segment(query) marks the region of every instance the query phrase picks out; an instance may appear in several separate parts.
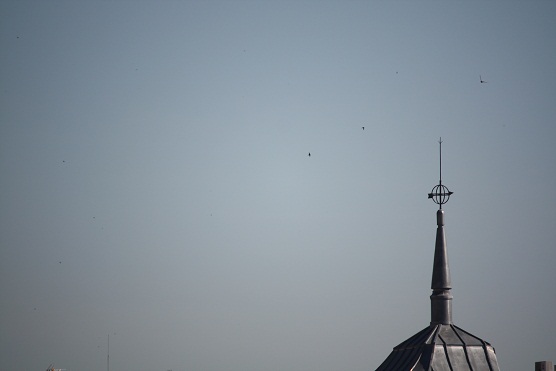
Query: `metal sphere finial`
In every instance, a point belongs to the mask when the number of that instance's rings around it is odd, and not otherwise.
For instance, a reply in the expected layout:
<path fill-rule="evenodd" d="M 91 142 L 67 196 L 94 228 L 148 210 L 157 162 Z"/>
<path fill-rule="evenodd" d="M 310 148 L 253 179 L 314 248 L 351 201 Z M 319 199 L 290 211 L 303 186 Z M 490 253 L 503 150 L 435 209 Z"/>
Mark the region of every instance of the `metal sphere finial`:
<path fill-rule="evenodd" d="M 432 191 L 428 195 L 428 199 L 432 198 L 435 203 L 439 205 L 440 209 L 442 209 L 442 205 L 448 202 L 449 198 L 453 193 L 447 187 L 442 184 L 442 165 L 441 146 L 442 142 L 441 137 L 439 141 L 440 151 L 440 175 L 439 184 L 433 187 Z"/>
<path fill-rule="evenodd" d="M 432 192 L 428 194 L 428 198 L 432 198 L 435 203 L 441 205 L 447 203 L 449 199 L 451 194 L 453 194 L 447 187 L 441 184 L 440 184 L 433 187 Z"/>

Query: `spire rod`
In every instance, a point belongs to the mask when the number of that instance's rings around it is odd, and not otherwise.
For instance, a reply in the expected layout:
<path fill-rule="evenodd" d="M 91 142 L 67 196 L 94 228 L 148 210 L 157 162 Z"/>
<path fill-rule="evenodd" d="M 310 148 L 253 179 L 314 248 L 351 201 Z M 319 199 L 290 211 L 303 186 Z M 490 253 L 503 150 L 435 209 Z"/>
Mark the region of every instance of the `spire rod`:
<path fill-rule="evenodd" d="M 433 187 L 432 191 L 428 195 L 429 200 L 432 198 L 435 203 L 439 205 L 439 209 L 442 209 L 442 205 L 448 202 L 449 198 L 453 193 L 447 187 L 442 184 L 442 140 L 440 136 L 439 145 L 439 154 L 440 160 L 439 171 L 440 175 L 439 180 L 439 184 Z"/>
<path fill-rule="evenodd" d="M 440 175 L 439 180 L 439 184 L 442 184 L 442 140 L 440 136 L 439 145 L 439 152 L 440 166 L 439 171 Z"/>

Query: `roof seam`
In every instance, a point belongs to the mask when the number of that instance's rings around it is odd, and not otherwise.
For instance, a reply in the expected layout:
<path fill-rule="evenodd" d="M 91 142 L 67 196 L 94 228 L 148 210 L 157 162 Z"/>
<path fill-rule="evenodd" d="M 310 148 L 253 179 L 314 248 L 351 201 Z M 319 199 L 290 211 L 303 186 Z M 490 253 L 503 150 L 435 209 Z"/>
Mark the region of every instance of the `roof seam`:
<path fill-rule="evenodd" d="M 452 329 L 458 338 L 459 338 L 463 345 L 463 348 L 467 363 L 468 363 L 470 369 L 473 370 L 473 366 L 469 357 L 468 350 L 467 351 L 468 344 L 466 344 L 466 343 L 460 335 L 454 325 L 450 325 Z"/>
<path fill-rule="evenodd" d="M 450 371 L 454 371 L 453 366 L 452 366 L 450 358 L 448 354 L 447 346 L 444 342 L 443 347 L 444 352 L 449 368 L 450 366 Z"/>

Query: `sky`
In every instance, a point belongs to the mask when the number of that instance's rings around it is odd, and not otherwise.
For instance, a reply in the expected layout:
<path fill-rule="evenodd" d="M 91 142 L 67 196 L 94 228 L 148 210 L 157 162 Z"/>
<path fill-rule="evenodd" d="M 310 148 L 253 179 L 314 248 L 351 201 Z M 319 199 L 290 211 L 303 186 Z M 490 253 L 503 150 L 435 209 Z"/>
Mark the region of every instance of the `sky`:
<path fill-rule="evenodd" d="M 51 363 L 68 371 L 106 370 L 115 371 L 338 371 L 376 370 L 395 346 L 429 325 L 431 284 L 437 206 L 426 196 L 439 181 L 439 142 L 442 137 L 442 182 L 454 193 L 444 208 L 452 282 L 454 324 L 493 344 L 502 371 L 533 370 L 535 361 L 556 360 L 556 26 L 556 2 L 552 1 L 68 1 L 1 1 L 0 11 L 0 371 L 44 371 Z"/>

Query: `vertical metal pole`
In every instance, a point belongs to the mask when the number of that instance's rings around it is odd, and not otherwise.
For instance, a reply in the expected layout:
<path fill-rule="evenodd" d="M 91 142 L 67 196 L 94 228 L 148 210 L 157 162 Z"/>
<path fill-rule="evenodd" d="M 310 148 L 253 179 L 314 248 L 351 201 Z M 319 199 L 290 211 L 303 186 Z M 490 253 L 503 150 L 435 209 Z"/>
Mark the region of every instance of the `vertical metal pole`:
<path fill-rule="evenodd" d="M 442 205 L 444 201 L 444 198 L 442 184 L 442 172 L 441 174 L 442 168 L 442 164 L 441 147 L 442 141 L 440 136 L 439 145 L 439 156 L 440 160 L 439 165 L 439 177 L 440 175 L 439 184 L 439 192 L 441 193 L 439 197 L 440 197 L 439 209 L 441 210 L 442 209 Z"/>
<path fill-rule="evenodd" d="M 441 170 L 442 172 L 442 160 L 441 151 L 441 147 L 442 141 L 440 136 L 439 144 L 440 158 L 440 172 L 439 170 L 440 176 L 439 183 L 441 186 L 442 182 L 441 184 L 442 175 Z"/>

